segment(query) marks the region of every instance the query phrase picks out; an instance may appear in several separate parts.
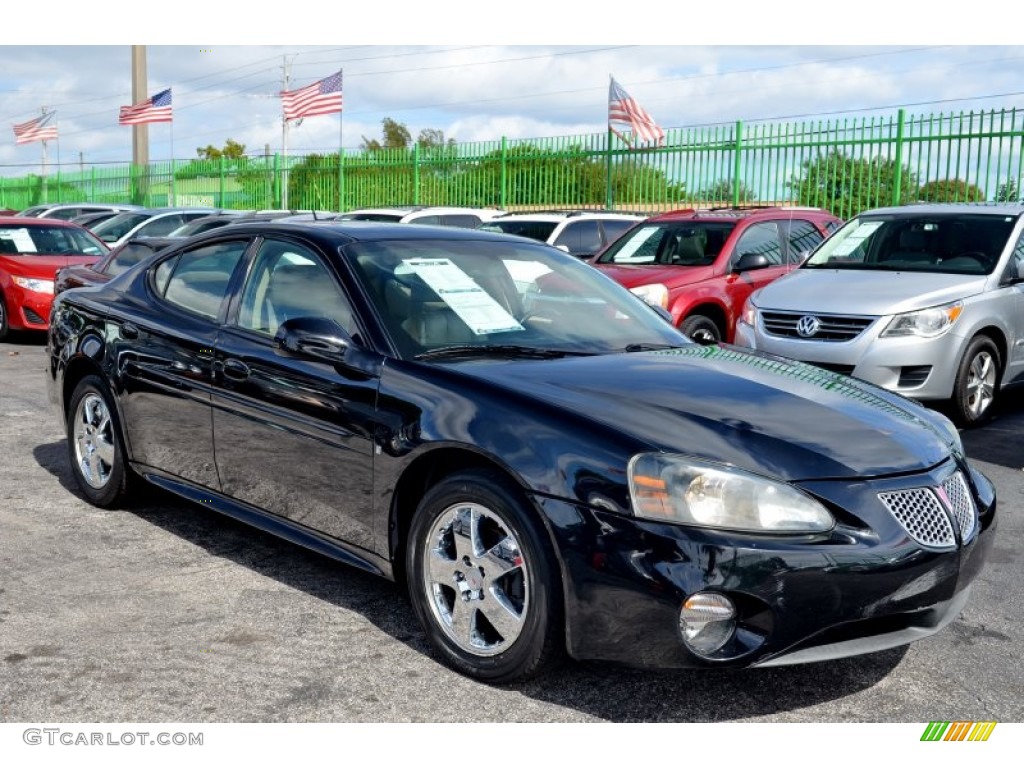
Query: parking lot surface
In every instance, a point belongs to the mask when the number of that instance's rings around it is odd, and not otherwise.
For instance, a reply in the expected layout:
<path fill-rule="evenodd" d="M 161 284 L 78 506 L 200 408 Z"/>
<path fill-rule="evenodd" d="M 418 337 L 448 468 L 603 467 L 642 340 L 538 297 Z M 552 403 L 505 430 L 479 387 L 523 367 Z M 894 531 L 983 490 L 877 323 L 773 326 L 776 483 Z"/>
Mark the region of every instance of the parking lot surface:
<path fill-rule="evenodd" d="M 466 679 L 435 662 L 404 595 L 396 585 L 340 564 L 154 490 L 129 509 L 108 511 L 91 507 L 76 492 L 67 461 L 65 437 L 44 391 L 45 340 L 33 335 L 0 344 L 0 694 L 0 722 L 531 722 L 636 721 L 923 722 L 942 720 L 1024 721 L 1024 629 L 1021 622 L 1024 525 L 1024 390 L 1007 394 L 994 422 L 963 435 L 968 454 L 994 482 L 1000 495 L 999 525 L 993 554 L 962 617 L 937 635 L 900 650 L 821 664 L 733 672 L 649 671 L 574 662 L 543 678 L 514 686 L 492 687 Z"/>

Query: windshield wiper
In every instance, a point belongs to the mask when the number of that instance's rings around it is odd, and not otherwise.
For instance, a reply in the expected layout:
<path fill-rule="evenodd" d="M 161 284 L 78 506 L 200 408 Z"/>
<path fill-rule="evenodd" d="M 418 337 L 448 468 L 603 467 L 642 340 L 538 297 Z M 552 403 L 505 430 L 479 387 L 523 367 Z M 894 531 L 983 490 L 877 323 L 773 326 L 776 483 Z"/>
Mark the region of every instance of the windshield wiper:
<path fill-rule="evenodd" d="M 684 345 L 665 343 L 633 343 L 626 345 L 622 350 L 627 353 L 664 350 L 680 348 Z"/>
<path fill-rule="evenodd" d="M 414 359 L 421 360 L 463 356 L 501 356 L 538 359 L 549 359 L 570 356 L 586 356 L 596 354 L 592 352 L 545 348 L 509 344 L 499 345 L 495 344 L 485 345 L 459 344 L 440 347 L 415 355 Z"/>

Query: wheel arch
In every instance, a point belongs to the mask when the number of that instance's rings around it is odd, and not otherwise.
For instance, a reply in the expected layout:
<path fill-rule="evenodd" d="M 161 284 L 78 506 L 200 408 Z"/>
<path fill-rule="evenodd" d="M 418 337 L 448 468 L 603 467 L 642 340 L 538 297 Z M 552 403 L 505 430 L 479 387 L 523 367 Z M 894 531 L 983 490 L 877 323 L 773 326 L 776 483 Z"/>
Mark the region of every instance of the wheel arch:
<path fill-rule="evenodd" d="M 678 327 L 689 318 L 695 315 L 700 315 L 705 316 L 712 320 L 719 328 L 723 340 L 728 338 L 730 330 L 728 317 L 724 308 L 720 305 L 714 302 L 705 301 L 689 307 L 680 313 L 676 326 Z"/>
<path fill-rule="evenodd" d="M 559 592 L 564 602 L 566 575 L 548 520 L 533 501 L 523 480 L 505 465 L 492 457 L 460 446 L 442 446 L 434 449 L 416 458 L 401 474 L 392 493 L 388 522 L 388 549 L 395 582 L 404 589 L 406 583 L 405 554 L 412 520 L 420 500 L 427 490 L 444 478 L 461 471 L 477 469 L 493 471 L 509 481 L 518 491 L 524 504 L 532 511 L 543 530 L 556 559 L 555 569 L 561 582 Z"/>

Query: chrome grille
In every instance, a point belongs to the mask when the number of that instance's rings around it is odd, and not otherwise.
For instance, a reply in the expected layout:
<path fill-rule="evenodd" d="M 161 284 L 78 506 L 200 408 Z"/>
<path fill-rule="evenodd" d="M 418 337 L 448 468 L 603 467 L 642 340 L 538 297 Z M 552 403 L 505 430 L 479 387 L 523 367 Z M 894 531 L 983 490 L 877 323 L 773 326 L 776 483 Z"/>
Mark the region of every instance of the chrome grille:
<path fill-rule="evenodd" d="M 942 486 L 948 498 L 959 528 L 962 542 L 968 541 L 974 530 L 976 515 L 975 506 L 965 479 L 962 473 L 958 471 L 945 480 Z"/>
<path fill-rule="evenodd" d="M 849 341 L 856 338 L 875 320 L 871 317 L 834 315 L 798 312 L 761 311 L 760 316 L 765 333 L 772 336 L 834 342 Z M 797 324 L 804 316 L 814 316 L 818 322 L 818 328 L 814 335 L 806 337 L 797 332 Z"/>
<path fill-rule="evenodd" d="M 951 549 L 956 547 L 956 539 L 950 519 L 936 495 L 932 490 L 924 488 L 879 493 L 878 497 L 912 538 L 927 547 Z"/>

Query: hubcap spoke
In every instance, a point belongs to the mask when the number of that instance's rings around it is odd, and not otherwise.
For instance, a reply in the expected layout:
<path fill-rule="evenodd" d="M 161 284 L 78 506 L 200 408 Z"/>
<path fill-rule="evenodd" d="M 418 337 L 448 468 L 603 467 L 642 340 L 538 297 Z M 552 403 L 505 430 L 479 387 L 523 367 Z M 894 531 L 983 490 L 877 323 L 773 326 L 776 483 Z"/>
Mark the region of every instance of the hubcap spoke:
<path fill-rule="evenodd" d="M 528 580 L 521 547 L 501 516 L 481 504 L 469 502 L 452 505 L 436 517 L 425 543 L 421 568 L 422 588 L 438 626 L 460 650 L 480 656 L 492 656 L 502 652 L 520 636 L 529 604 Z"/>

